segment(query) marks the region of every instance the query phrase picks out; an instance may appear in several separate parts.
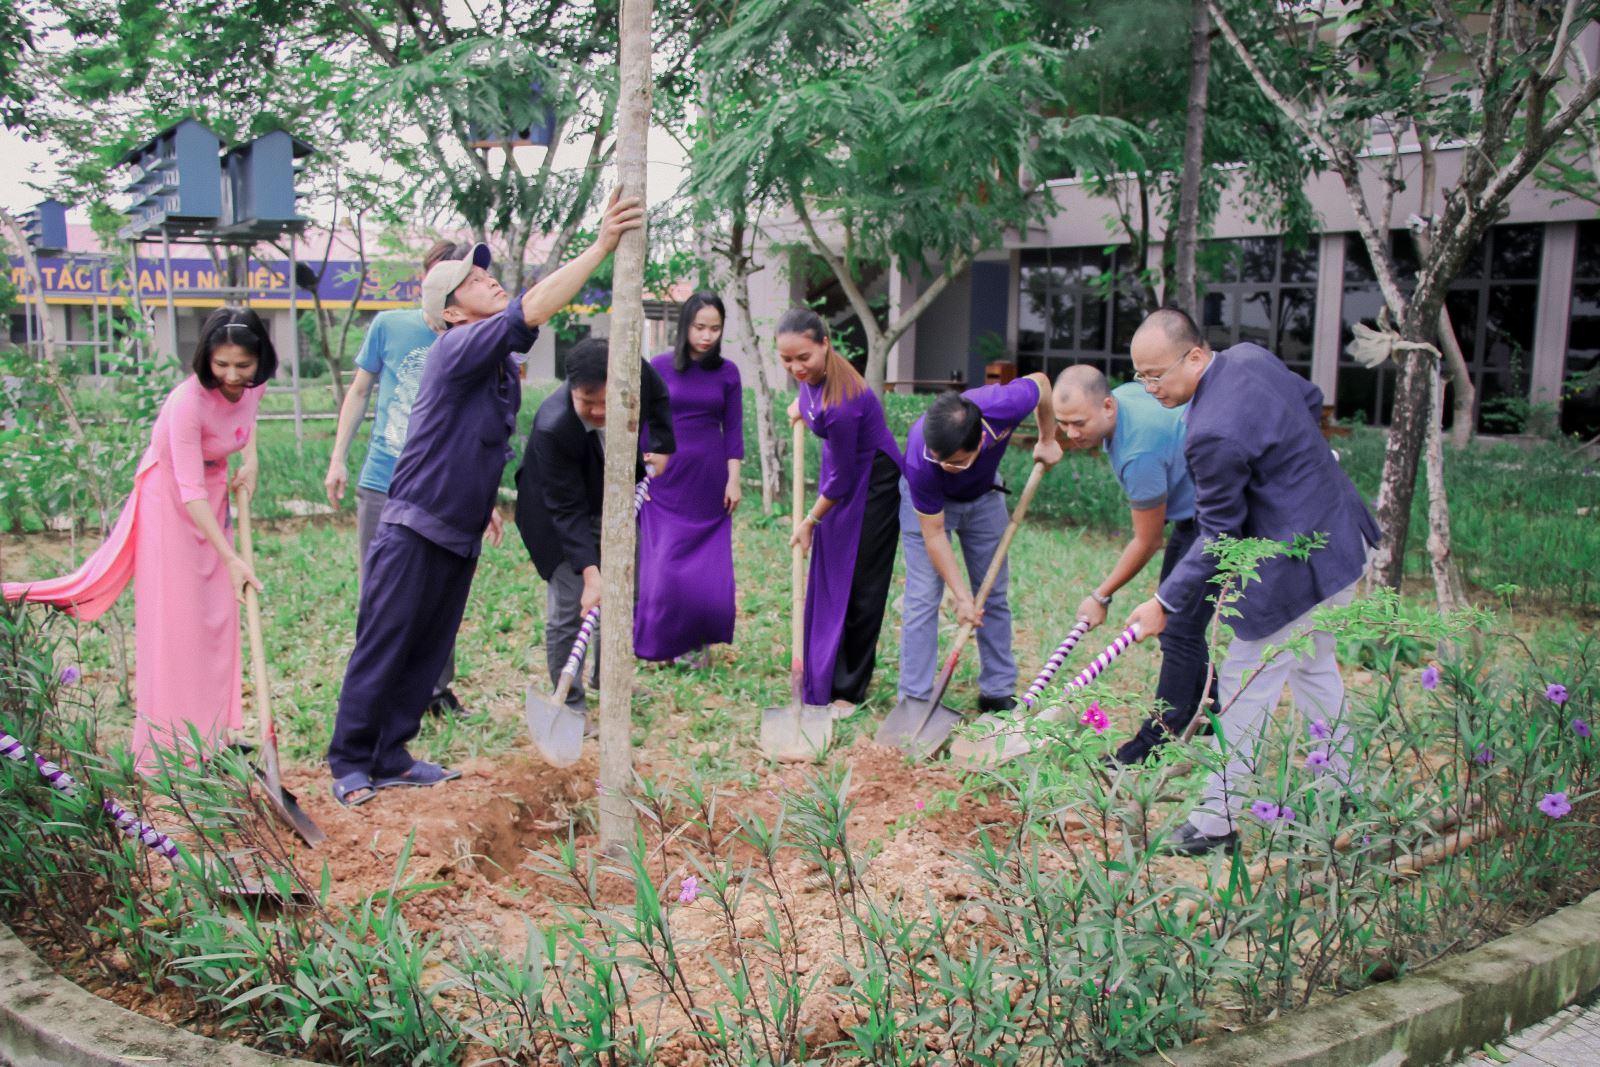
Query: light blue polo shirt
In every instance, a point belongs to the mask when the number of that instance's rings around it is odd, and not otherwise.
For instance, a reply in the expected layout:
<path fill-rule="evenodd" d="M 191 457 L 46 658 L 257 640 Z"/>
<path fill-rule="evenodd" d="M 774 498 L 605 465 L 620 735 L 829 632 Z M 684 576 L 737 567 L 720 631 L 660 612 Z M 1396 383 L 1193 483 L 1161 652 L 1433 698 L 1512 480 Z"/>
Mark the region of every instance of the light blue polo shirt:
<path fill-rule="evenodd" d="M 370 444 L 358 483 L 360 488 L 387 494 L 396 462 L 409 435 L 410 417 L 430 349 L 439 336 L 426 323 L 420 309 L 396 309 L 379 313 L 370 325 L 355 363 L 378 379 Z"/>
<path fill-rule="evenodd" d="M 1146 510 L 1165 504 L 1167 521 L 1191 520 L 1195 514 L 1195 491 L 1184 456 L 1186 406 L 1168 409 L 1159 403 L 1136 381 L 1117 386 L 1111 393 L 1117 402 L 1116 428 L 1103 445 L 1115 476 L 1134 510 Z"/>

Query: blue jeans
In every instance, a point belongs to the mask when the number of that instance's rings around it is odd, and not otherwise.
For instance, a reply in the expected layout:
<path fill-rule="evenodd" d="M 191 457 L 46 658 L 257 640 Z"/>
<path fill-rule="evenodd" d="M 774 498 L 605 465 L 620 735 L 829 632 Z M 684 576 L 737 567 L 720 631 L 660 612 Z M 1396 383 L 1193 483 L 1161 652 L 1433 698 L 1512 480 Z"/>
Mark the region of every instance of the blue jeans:
<path fill-rule="evenodd" d="M 939 666 L 938 644 L 939 610 L 945 584 L 932 566 L 905 480 L 901 479 L 900 527 L 906 564 L 906 583 L 902 619 L 899 694 L 902 698 L 929 699 Z M 992 491 L 973 501 L 945 501 L 944 519 L 946 534 L 958 540 L 974 596 L 1010 520 L 1002 492 Z M 983 623 L 976 631 L 980 659 L 979 690 L 983 697 L 1002 698 L 1014 696 L 1018 672 L 1012 652 L 1012 624 L 1007 595 L 1008 566 L 1002 566 L 984 606 Z"/>
<path fill-rule="evenodd" d="M 1137 734 L 1118 750 L 1116 759 L 1125 764 L 1140 763 L 1159 745 L 1182 733 L 1196 713 L 1204 693 L 1209 658 L 1205 632 L 1216 612 L 1212 594 L 1197 599 L 1187 612 L 1168 615 L 1164 631 L 1158 637 L 1162 658 L 1155 699 L 1166 707 L 1160 715 L 1146 720 Z M 1163 580 L 1187 552 L 1198 534 L 1194 519 L 1176 521 L 1171 524 L 1160 575 Z M 1211 703 L 1216 703 L 1217 680 L 1214 674 L 1211 684 Z"/>

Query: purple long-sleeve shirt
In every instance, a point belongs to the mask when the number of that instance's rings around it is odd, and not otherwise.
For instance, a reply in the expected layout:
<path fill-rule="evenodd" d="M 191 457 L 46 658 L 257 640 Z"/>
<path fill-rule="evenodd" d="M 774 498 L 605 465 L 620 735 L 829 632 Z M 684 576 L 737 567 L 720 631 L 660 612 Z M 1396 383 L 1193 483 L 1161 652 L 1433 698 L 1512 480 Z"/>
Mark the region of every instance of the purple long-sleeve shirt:
<path fill-rule="evenodd" d="M 474 323 L 453 327 L 440 336 L 430 351 L 410 419 L 409 434 L 394 471 L 381 521 L 405 526 L 444 549 L 469 559 L 481 553 L 481 539 L 494 505 L 501 474 L 512 453 L 509 441 L 515 429 L 522 388 L 513 354 L 530 349 L 539 330 L 525 322 L 520 294 L 501 313 Z"/>

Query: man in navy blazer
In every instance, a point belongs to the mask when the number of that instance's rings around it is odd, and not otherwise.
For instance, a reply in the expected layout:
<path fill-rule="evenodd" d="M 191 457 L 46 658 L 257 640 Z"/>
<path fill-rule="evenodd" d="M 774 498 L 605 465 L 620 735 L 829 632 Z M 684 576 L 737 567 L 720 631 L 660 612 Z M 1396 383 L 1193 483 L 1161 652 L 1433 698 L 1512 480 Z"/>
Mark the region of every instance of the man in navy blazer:
<path fill-rule="evenodd" d="M 1311 615 L 1320 606 L 1348 603 L 1380 530 L 1361 496 L 1339 465 L 1320 431 L 1322 392 L 1265 349 L 1247 342 L 1213 354 L 1188 314 L 1168 307 L 1152 313 L 1136 331 L 1130 347 L 1137 380 L 1166 407 L 1188 404 L 1185 455 L 1196 489 L 1197 540 L 1159 586 L 1157 596 L 1136 607 L 1127 622 L 1139 625 L 1141 640 L 1161 633 L 1169 613 L 1186 611 L 1196 598 L 1213 593 L 1214 564 L 1204 544 L 1220 535 L 1292 542 L 1297 535 L 1326 534 L 1327 544 L 1302 560 L 1283 555 L 1266 560 L 1234 606 L 1240 614 L 1229 620 L 1235 635 L 1218 673 L 1222 732 L 1215 740 L 1227 754 L 1226 770 L 1212 775 L 1199 806 L 1166 846 L 1171 851 L 1189 855 L 1237 845 L 1234 818 L 1247 801 L 1244 778 L 1255 769 L 1255 751 L 1286 682 L 1328 760 L 1328 774 L 1348 782 L 1348 737 L 1344 724 L 1344 688 L 1335 658 L 1334 635 L 1312 628 Z M 1263 663 L 1265 650 L 1310 631 L 1313 651 L 1300 657 L 1283 652 Z"/>

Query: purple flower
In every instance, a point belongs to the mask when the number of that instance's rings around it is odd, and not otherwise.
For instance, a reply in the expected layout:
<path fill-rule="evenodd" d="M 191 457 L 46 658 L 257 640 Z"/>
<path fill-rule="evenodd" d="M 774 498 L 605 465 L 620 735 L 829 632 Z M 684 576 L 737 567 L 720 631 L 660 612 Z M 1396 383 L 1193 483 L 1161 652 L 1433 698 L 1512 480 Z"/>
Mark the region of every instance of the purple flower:
<path fill-rule="evenodd" d="M 678 901 L 683 904 L 691 904 L 696 900 L 699 890 L 697 878 L 690 874 L 682 879 Z"/>
<path fill-rule="evenodd" d="M 1495 757 L 1490 749 L 1486 746 L 1482 746 L 1474 757 L 1475 761 L 1481 765 L 1486 766 L 1493 762 Z"/>
<path fill-rule="evenodd" d="M 1430 665 L 1421 671 L 1421 685 L 1426 690 L 1433 690 L 1437 688 L 1440 680 L 1440 672 L 1437 666 Z"/>
<path fill-rule="evenodd" d="M 1564 704 L 1568 699 L 1568 693 L 1564 685 L 1557 683 L 1552 683 L 1547 686 L 1545 693 L 1546 698 L 1557 705 Z"/>
<path fill-rule="evenodd" d="M 602 781 L 599 779 L 595 779 L 595 791 L 597 796 L 605 796 L 605 788 Z"/>
<path fill-rule="evenodd" d="M 1282 821 L 1287 822 L 1294 822 L 1296 817 L 1294 810 L 1289 805 L 1284 805 L 1279 808 L 1279 816 Z"/>
<path fill-rule="evenodd" d="M 1585 739 L 1592 737 L 1593 732 L 1589 725 L 1581 718 L 1574 718 L 1571 723 L 1571 727 L 1578 737 Z"/>
<path fill-rule="evenodd" d="M 60 673 L 59 678 L 61 684 L 66 685 L 72 685 L 78 683 L 82 676 L 82 672 L 78 666 L 75 665 L 64 668 Z"/>
<path fill-rule="evenodd" d="M 1329 764 L 1329 756 L 1323 751 L 1313 751 L 1306 756 L 1304 763 L 1306 768 L 1318 773 L 1325 771 Z"/>
<path fill-rule="evenodd" d="M 1251 806 L 1251 813 L 1262 822 L 1272 822 L 1279 818 L 1281 810 L 1278 805 L 1268 800 L 1256 800 Z"/>
<path fill-rule="evenodd" d="M 1547 816 L 1551 818 L 1562 818 L 1573 809 L 1565 792 L 1556 793 L 1547 793 L 1538 804 L 1539 809 Z"/>
<path fill-rule="evenodd" d="M 1091 727 L 1096 734 L 1103 733 L 1109 726 L 1108 718 L 1097 702 L 1093 702 L 1084 712 L 1080 718 L 1079 723 Z"/>
<path fill-rule="evenodd" d="M 1311 738 L 1317 740 L 1328 740 L 1331 736 L 1331 730 L 1326 721 L 1322 719 L 1311 720 L 1308 726 L 1308 733 Z"/>

